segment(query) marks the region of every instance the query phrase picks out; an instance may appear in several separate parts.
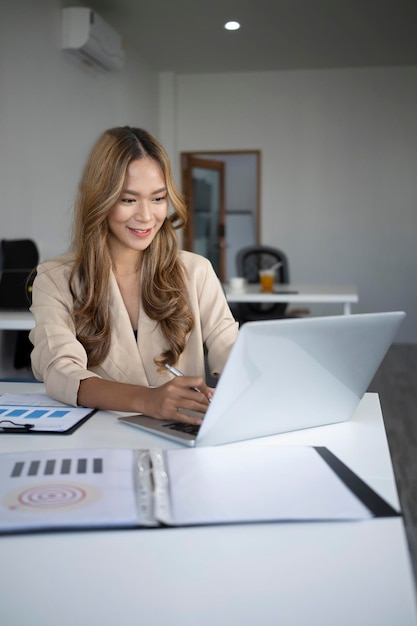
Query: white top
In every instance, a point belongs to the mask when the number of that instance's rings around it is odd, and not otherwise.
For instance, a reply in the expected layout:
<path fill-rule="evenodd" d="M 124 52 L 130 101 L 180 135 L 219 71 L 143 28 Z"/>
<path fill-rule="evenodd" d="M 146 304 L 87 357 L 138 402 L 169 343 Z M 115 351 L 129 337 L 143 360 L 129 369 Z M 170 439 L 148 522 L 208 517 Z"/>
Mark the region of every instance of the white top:
<path fill-rule="evenodd" d="M 261 623 L 268 625 L 372 626 L 415 625 L 417 621 L 414 588 L 402 518 L 386 518 L 359 522 L 250 524 L 210 527 L 43 534 L 0 538 L 0 587 L 1 591 L 0 622 L 21 624 L 40 623 L 44 626 L 96 623 L 102 626 L 149 624 L 177 626 L 250 625 Z M 347 422 L 255 440 L 257 445 L 325 445 L 393 506 L 398 507 L 396 488 L 377 394 L 366 394 L 353 418 Z M 0 435 L 0 451 L 11 452 L 16 450 L 101 447 L 176 447 L 173 443 L 117 422 L 116 413 L 98 412 L 71 436 Z M 0 392 L 40 393 L 43 385 L 0 383 Z"/>

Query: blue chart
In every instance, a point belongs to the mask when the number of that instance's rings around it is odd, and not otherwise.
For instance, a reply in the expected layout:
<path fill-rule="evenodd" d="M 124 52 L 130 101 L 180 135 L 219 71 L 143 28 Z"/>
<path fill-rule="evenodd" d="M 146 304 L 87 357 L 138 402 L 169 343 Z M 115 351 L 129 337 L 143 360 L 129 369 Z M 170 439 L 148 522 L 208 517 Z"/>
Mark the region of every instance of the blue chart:
<path fill-rule="evenodd" d="M 34 419 L 47 418 L 61 419 L 68 415 L 69 410 L 45 409 L 35 409 L 26 407 L 24 408 L 10 408 L 0 407 L 0 416 L 5 417 L 9 419 L 13 419 L 18 418 L 32 420 Z"/>
<path fill-rule="evenodd" d="M 83 407 L 74 407 L 62 404 L 55 401 L 44 394 L 26 396 L 22 395 L 4 394 L 0 399 L 0 430 L 5 431 L 11 429 L 15 430 L 20 428 L 26 432 L 46 431 L 55 432 L 66 432 L 76 425 L 92 413 L 92 409 Z"/>

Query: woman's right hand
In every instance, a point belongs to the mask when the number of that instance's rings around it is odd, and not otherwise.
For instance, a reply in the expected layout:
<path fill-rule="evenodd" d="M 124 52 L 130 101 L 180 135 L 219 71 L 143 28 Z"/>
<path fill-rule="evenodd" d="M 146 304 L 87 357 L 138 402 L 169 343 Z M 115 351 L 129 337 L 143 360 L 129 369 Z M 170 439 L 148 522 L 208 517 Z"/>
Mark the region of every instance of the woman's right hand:
<path fill-rule="evenodd" d="M 173 379 L 161 386 L 147 389 L 144 395 L 144 413 L 157 419 L 170 420 L 198 425 L 202 423 L 202 419 L 207 409 L 215 389 L 208 387 L 202 377 L 186 376 L 181 376 Z M 202 418 L 187 414 L 184 410 L 202 414 Z M 197 392 L 194 388 L 201 390 Z"/>
<path fill-rule="evenodd" d="M 106 380 L 99 377 L 94 376 L 84 379 L 80 382 L 77 401 L 79 405 L 104 410 L 140 413 L 159 419 L 164 419 L 192 424 L 200 425 L 215 390 L 207 386 L 203 377 L 182 376 L 174 378 L 161 386 L 152 388 Z M 184 411 L 191 411 L 202 416 L 189 415 Z M 200 391 L 193 389 L 197 387 Z"/>

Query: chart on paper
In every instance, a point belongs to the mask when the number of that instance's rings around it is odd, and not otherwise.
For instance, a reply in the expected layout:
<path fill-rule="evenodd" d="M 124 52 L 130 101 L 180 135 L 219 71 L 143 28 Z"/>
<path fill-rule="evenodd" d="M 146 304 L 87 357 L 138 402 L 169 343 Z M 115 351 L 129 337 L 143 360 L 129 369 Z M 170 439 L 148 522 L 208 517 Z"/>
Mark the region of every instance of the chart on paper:
<path fill-rule="evenodd" d="M 0 531 L 14 531 L 25 529 L 69 527 L 84 527 L 131 526 L 137 524 L 137 507 L 133 468 L 134 451 L 128 450 L 86 449 L 76 450 L 37 451 L 0 455 Z"/>
<path fill-rule="evenodd" d="M 45 394 L 18 395 L 14 394 L 3 394 L 0 398 L 0 427 L 4 430 L 8 429 L 29 428 L 35 432 L 40 431 L 63 432 L 69 430 L 93 411 L 90 408 L 69 406 L 54 400 Z"/>

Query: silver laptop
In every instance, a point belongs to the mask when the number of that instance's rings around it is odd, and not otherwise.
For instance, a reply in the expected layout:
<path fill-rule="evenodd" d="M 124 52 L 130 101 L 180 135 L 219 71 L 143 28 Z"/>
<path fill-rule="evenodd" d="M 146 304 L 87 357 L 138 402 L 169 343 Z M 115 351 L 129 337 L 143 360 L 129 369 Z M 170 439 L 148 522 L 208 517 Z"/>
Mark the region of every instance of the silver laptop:
<path fill-rule="evenodd" d="M 142 415 L 118 418 L 122 422 L 141 428 L 190 446 L 211 446 L 345 421 L 351 417 L 394 338 L 404 317 L 404 312 L 383 313 L 272 320 L 246 323 L 241 328 L 202 424 L 199 428 L 170 421 L 161 421 Z"/>

